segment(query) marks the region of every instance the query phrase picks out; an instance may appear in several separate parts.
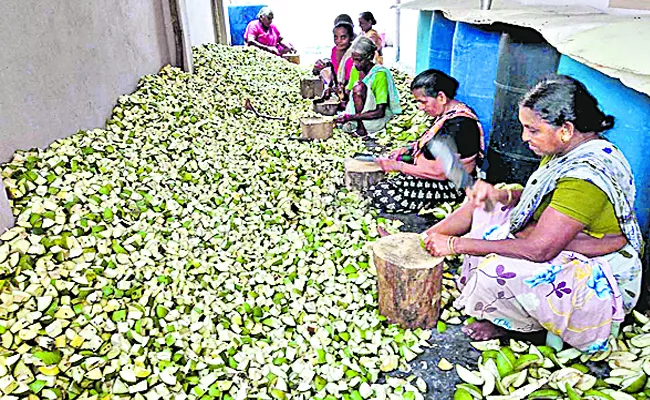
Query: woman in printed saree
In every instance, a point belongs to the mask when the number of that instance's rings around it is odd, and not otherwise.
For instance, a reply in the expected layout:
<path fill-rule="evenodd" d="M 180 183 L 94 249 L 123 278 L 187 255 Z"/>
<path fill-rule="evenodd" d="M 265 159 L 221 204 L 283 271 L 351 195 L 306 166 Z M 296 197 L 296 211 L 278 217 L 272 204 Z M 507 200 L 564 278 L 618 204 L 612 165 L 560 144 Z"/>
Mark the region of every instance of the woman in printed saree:
<path fill-rule="evenodd" d="M 382 66 L 374 64 L 373 59 L 376 47 L 372 41 L 364 37 L 360 37 L 354 41 L 351 50 L 351 56 L 354 63 L 343 101 L 346 105 L 344 113 L 336 117 L 336 122 L 343 124 L 342 128 L 345 132 L 352 133 L 360 137 L 372 134 L 384 128 L 389 119 L 402 112 L 399 100 L 399 95 L 390 70 Z"/>
<path fill-rule="evenodd" d="M 354 65 L 351 56 L 351 44 L 355 37 L 354 35 L 352 19 L 346 14 L 341 14 L 335 20 L 333 31 L 334 42 L 335 46 L 331 49 L 331 55 L 329 59 L 321 59 L 316 62 L 313 69 L 314 76 L 319 74 L 327 91 L 322 95 L 325 98 L 329 97 L 330 93 L 336 93 L 343 98 L 343 91 L 349 81 L 351 72 Z"/>
<path fill-rule="evenodd" d="M 436 161 L 428 147 L 436 135 L 446 135 L 452 137 L 465 167 L 470 174 L 475 174 L 477 163 L 482 157 L 482 129 L 474 112 L 466 105 L 454 99 L 459 84 L 455 79 L 438 70 L 431 69 L 420 73 L 411 83 L 411 90 L 418 104 L 418 108 L 435 118 L 432 127 L 415 142 L 409 146 L 392 151 L 387 157 L 379 158 L 377 162 L 385 172 L 398 172 L 397 176 L 384 179 L 368 190 L 374 207 L 389 213 L 400 213 L 417 212 L 443 202 L 463 200 L 465 193 L 458 189 L 448 180 L 440 163 Z"/>
<path fill-rule="evenodd" d="M 468 193 L 468 201 L 450 216 L 428 230 L 425 245 L 433 255 L 465 254 L 458 282 L 461 293 L 455 304 L 480 320 L 465 327 L 465 333 L 477 341 L 501 335 L 507 330 L 526 332 L 547 329 L 547 344 L 559 349 L 564 342 L 585 352 L 597 352 L 607 348 L 610 334 L 617 334 L 619 324 L 636 304 L 641 289 L 641 265 L 639 257 L 643 243 L 640 230 L 634 212 L 635 188 L 629 164 L 619 149 L 600 136 L 614 124 L 613 117 L 604 115 L 595 99 L 580 82 L 566 76 L 557 76 L 543 81 L 529 91 L 520 104 L 519 118 L 523 127 L 522 139 L 542 159 L 540 167 L 529 179 L 523 191 L 499 188 L 480 181 Z M 490 213 L 482 207 L 488 199 L 496 205 Z"/>
<path fill-rule="evenodd" d="M 252 21 L 248 24 L 244 34 L 244 39 L 247 44 L 280 56 L 289 53 L 296 53 L 294 48 L 290 43 L 285 43 L 276 26 L 272 23 L 274 16 L 273 11 L 268 7 L 264 7 L 258 12 L 257 19 Z"/>

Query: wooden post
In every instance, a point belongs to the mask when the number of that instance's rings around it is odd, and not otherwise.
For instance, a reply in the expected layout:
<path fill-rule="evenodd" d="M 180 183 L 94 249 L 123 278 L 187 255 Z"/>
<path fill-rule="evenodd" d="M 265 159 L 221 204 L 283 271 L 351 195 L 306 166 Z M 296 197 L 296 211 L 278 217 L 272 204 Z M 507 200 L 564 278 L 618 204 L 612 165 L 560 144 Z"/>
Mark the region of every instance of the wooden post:
<path fill-rule="evenodd" d="M 324 85 L 320 77 L 307 77 L 301 79 L 301 94 L 303 98 L 308 99 L 312 99 L 321 96 L 324 89 Z"/>
<path fill-rule="evenodd" d="M 444 258 L 433 257 L 421 247 L 420 234 L 412 233 L 399 233 L 378 239 L 373 246 L 374 262 L 377 272 L 378 300 L 380 313 L 386 317 L 389 322 L 398 324 L 403 327 L 412 329 L 416 328 L 431 329 L 435 327 L 440 313 L 443 265 Z"/>
<path fill-rule="evenodd" d="M 193 62 L 191 44 L 189 33 L 189 23 L 186 9 L 185 0 L 168 0 L 169 4 L 170 22 L 174 35 L 174 39 L 176 54 L 175 53 L 176 62 L 184 71 L 192 73 L 193 71 Z"/>
<path fill-rule="evenodd" d="M 215 32 L 215 42 L 219 44 L 228 44 L 228 39 L 226 26 L 226 22 L 224 10 L 223 0 L 212 0 L 212 7 Z"/>
<path fill-rule="evenodd" d="M 301 129 L 302 131 L 301 138 L 312 139 L 319 139 L 323 140 L 327 139 L 332 136 L 333 126 L 333 119 L 331 118 L 319 117 L 321 118 L 304 118 L 300 120 Z"/>
<path fill-rule="evenodd" d="M 12 211 L 10 202 L 7 195 L 7 192 L 3 184 L 2 180 L 0 180 L 0 234 L 4 233 L 6 229 L 10 229 L 14 224 L 14 217 Z"/>
<path fill-rule="evenodd" d="M 348 189 L 361 192 L 364 192 L 383 178 L 385 174 L 379 165 L 374 162 L 362 161 L 354 159 L 348 159 L 344 162 L 345 174 L 345 184 Z"/>
<path fill-rule="evenodd" d="M 284 54 L 283 57 L 284 58 L 288 61 L 295 64 L 300 65 L 300 55 L 298 54 Z"/>

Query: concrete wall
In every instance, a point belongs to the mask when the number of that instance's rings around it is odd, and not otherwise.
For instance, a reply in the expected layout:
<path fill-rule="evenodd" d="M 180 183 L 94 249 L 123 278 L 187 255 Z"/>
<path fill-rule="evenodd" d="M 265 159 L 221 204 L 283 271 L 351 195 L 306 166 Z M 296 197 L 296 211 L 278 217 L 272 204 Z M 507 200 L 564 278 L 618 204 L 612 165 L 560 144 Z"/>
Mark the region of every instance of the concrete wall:
<path fill-rule="evenodd" d="M 163 0 L 90 0 L 86 1 L 68 0 L 47 1 L 35 0 L 5 0 L 0 2 L 0 24 L 3 34 L 0 55 L 0 87 L 2 91 L 0 98 L 0 162 L 8 161 L 16 149 L 46 146 L 54 140 L 71 135 L 78 130 L 103 126 L 118 97 L 134 90 L 141 75 L 157 72 L 162 66 L 171 62 L 176 50 L 170 49 L 165 27 Z"/>
<path fill-rule="evenodd" d="M 212 4 L 213 0 L 185 0 L 186 11 L 188 16 L 190 41 L 192 46 L 196 46 L 208 43 L 215 43 L 214 12 L 213 14 Z"/>

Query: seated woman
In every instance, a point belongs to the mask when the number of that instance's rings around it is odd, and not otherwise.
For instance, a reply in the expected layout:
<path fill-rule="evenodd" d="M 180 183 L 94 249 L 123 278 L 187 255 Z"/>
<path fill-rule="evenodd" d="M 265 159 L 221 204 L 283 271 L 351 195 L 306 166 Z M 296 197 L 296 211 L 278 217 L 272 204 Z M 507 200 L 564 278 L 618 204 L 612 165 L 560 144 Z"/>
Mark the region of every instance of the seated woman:
<path fill-rule="evenodd" d="M 360 37 L 352 44 L 351 53 L 354 64 L 343 101 L 347 101 L 345 112 L 336 118 L 336 122 L 343 124 L 342 128 L 345 132 L 354 133 L 358 136 L 366 136 L 370 133 L 374 133 L 384 128 L 389 119 L 402 112 L 399 102 L 399 96 L 391 73 L 387 68 L 374 64 L 372 60 L 376 51 L 376 47 L 372 41 L 364 37 Z"/>
<path fill-rule="evenodd" d="M 466 254 L 458 284 L 462 292 L 455 305 L 480 320 L 465 327 L 464 331 L 477 341 L 498 336 L 509 330 L 524 332 L 548 330 L 547 343 L 559 349 L 563 341 L 585 352 L 601 351 L 607 348 L 609 335 L 618 331 L 618 325 L 636 304 L 641 288 L 641 264 L 639 257 L 642 246 L 641 232 L 634 213 L 635 188 L 629 164 L 618 148 L 600 136 L 613 126 L 614 118 L 603 114 L 594 98 L 581 83 L 567 76 L 558 76 L 543 81 L 526 94 L 519 107 L 519 118 L 523 127 L 522 138 L 534 152 L 542 157 L 541 166 L 529 179 L 524 190 L 504 190 L 480 181 L 467 193 L 469 201 L 447 218 L 427 231 L 426 246 L 433 255 Z M 486 199 L 497 205 L 492 212 L 483 211 Z"/>
<path fill-rule="evenodd" d="M 372 27 L 377 24 L 377 22 L 372 13 L 367 11 L 360 14 L 359 19 L 359 25 L 365 37 L 366 37 L 373 41 L 377 47 L 377 50 L 375 54 L 374 61 L 376 64 L 383 65 L 383 57 L 382 53 L 383 43 L 379 33 Z"/>
<path fill-rule="evenodd" d="M 289 53 L 295 53 L 294 47 L 290 44 L 284 42 L 276 26 L 272 23 L 274 16 L 273 11 L 268 7 L 263 7 L 258 13 L 257 20 L 253 20 L 248 24 L 244 34 L 244 40 L 248 45 L 257 47 L 261 49 L 280 56 Z"/>
<path fill-rule="evenodd" d="M 388 157 L 378 159 L 377 162 L 385 172 L 401 172 L 396 177 L 386 178 L 370 188 L 369 193 L 372 197 L 373 206 L 386 212 L 393 213 L 417 212 L 425 208 L 430 208 L 439 203 L 449 201 L 456 201 L 464 198 L 464 193 L 458 189 L 446 178 L 443 168 L 430 152 L 428 147 L 435 135 L 447 135 L 453 137 L 462 161 L 469 173 L 475 173 L 477 162 L 482 156 L 482 129 L 474 112 L 466 105 L 454 99 L 459 85 L 455 79 L 440 71 L 432 69 L 421 73 L 411 82 L 411 89 L 420 109 L 435 118 L 433 126 L 414 143 L 406 148 L 399 148 L 390 153 Z"/>
<path fill-rule="evenodd" d="M 354 65 L 351 56 L 351 45 L 354 38 L 353 26 L 351 18 L 345 14 L 341 14 L 335 20 L 335 25 L 333 29 L 334 41 L 335 45 L 332 49 L 330 59 L 321 59 L 316 62 L 313 69 L 313 73 L 320 76 L 326 88 L 326 92 L 324 97 L 328 97 L 331 92 L 337 93 L 341 98 L 343 95 L 343 91 L 349 81 L 351 72 Z"/>

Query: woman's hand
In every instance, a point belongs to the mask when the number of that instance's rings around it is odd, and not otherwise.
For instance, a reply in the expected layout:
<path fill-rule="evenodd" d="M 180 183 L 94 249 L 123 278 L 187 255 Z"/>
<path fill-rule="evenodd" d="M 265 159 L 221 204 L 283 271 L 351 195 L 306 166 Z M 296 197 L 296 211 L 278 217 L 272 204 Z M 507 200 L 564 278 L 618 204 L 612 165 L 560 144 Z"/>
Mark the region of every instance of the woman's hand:
<path fill-rule="evenodd" d="M 325 64 L 324 60 L 320 59 L 315 62 L 315 63 L 312 71 L 314 75 L 318 75 L 325 67 L 326 64 Z"/>
<path fill-rule="evenodd" d="M 279 49 L 277 47 L 271 46 L 266 46 L 266 50 L 271 53 L 279 56 L 281 55 Z"/>
<path fill-rule="evenodd" d="M 404 154 L 408 152 L 408 148 L 404 147 L 400 148 L 398 148 L 394 150 L 389 153 L 388 158 L 392 160 L 396 160 L 399 156 Z"/>
<path fill-rule="evenodd" d="M 375 161 L 382 169 L 385 172 L 401 171 L 402 169 L 402 164 L 404 163 L 388 158 L 379 158 Z"/>
<path fill-rule="evenodd" d="M 476 208 L 487 209 L 486 204 L 491 203 L 492 205 L 501 201 L 502 190 L 497 189 L 492 185 L 479 179 L 472 187 L 466 190 L 468 201 L 476 207 Z"/>
<path fill-rule="evenodd" d="M 338 123 L 343 124 L 347 122 L 352 121 L 354 118 L 354 116 L 350 114 L 346 114 L 344 113 L 345 114 L 341 114 L 335 118 L 335 122 Z"/>
<path fill-rule="evenodd" d="M 429 253 L 434 256 L 441 257 L 452 255 L 448 245 L 450 236 L 444 235 L 437 233 L 432 232 L 424 239 L 425 247 Z"/>

